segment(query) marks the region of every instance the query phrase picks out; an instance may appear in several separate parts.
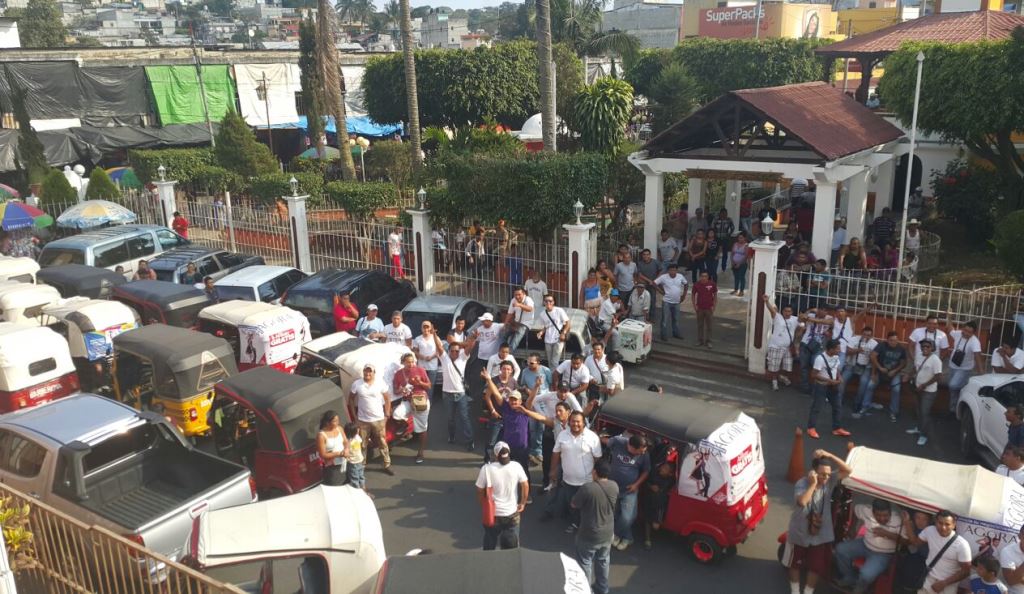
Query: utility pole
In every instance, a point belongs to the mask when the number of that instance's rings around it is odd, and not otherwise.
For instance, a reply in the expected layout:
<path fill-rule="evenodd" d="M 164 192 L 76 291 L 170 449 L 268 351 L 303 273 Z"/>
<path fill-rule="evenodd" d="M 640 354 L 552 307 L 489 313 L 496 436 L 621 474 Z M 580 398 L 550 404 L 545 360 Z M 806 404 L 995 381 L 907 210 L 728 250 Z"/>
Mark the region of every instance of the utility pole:
<path fill-rule="evenodd" d="M 269 146 L 272 153 L 274 152 L 274 145 L 270 118 L 269 103 L 269 89 L 265 72 L 263 72 L 261 86 L 263 95 L 263 99 L 265 103 L 265 109 Z"/>
<path fill-rule="evenodd" d="M 202 75 L 202 64 L 196 47 L 194 32 L 190 26 L 191 40 L 191 45 L 201 98 L 204 112 L 204 116 L 210 138 L 211 147 L 215 148 L 216 144 L 211 121 L 209 111 Z"/>
<path fill-rule="evenodd" d="M 757 0 L 755 7 L 754 39 L 759 39 L 761 17 L 762 5 L 762 0 Z"/>

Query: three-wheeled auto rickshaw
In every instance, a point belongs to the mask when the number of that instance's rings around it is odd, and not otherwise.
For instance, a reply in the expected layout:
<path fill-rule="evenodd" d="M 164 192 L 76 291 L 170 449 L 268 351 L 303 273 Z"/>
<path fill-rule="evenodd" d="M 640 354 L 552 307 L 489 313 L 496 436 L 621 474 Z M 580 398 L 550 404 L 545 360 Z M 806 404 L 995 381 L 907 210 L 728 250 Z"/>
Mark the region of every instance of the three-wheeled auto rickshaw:
<path fill-rule="evenodd" d="M 317 448 L 318 423 L 325 412 L 333 410 L 339 414 L 343 425 L 348 421 L 341 389 L 330 381 L 287 374 L 269 367 L 257 367 L 226 379 L 216 385 L 216 396 L 210 413 L 213 436 L 219 455 L 233 459 L 250 467 L 261 496 L 290 494 L 302 491 L 321 482 L 322 470 Z"/>
<path fill-rule="evenodd" d="M 274 592 L 274 571 L 285 560 L 301 560 L 298 568 L 299 594 L 371 594 L 378 572 L 386 557 L 380 520 L 373 502 L 363 490 L 347 486 L 319 486 L 300 493 L 245 505 L 202 513 L 193 524 L 192 532 L 185 546 L 186 562 L 219 579 L 221 568 L 228 568 L 237 577 L 240 566 L 259 564 L 259 575 L 239 585 L 252 592 Z M 282 583 L 295 580 L 282 578 Z"/>
<path fill-rule="evenodd" d="M 739 410 L 699 400 L 635 389 L 626 389 L 607 401 L 601 409 L 596 421 L 598 431 L 612 435 L 624 430 L 645 435 L 655 447 L 675 451 L 666 458 L 675 458 L 676 488 L 671 490 L 662 528 L 686 536 L 691 555 L 701 563 L 713 563 L 734 552 L 764 518 L 768 507 L 767 489 L 760 431 L 754 420 Z"/>
<path fill-rule="evenodd" d="M 338 385 L 347 398 L 353 382 L 361 378 L 364 367 L 369 363 L 375 367 L 377 379 L 385 382 L 394 404 L 399 400 L 393 392 L 393 379 L 401 364 L 402 355 L 413 352 L 407 347 L 396 343 L 377 343 L 342 332 L 337 332 L 309 341 L 302 347 L 302 355 L 296 374 L 329 379 Z M 400 436 L 412 436 L 413 420 L 411 415 L 405 419 L 388 418 L 386 439 L 390 443 Z"/>
<path fill-rule="evenodd" d="M 43 309 L 44 319 L 47 325 L 66 338 L 83 389 L 93 393 L 109 384 L 110 363 L 113 353 L 113 338 L 119 334 L 137 327 L 137 316 L 133 310 L 121 302 L 83 298 L 66 299 Z"/>
<path fill-rule="evenodd" d="M 266 365 L 288 373 L 293 372 L 298 363 L 303 344 L 311 338 L 308 319 L 299 312 L 287 307 L 260 302 L 232 300 L 207 306 L 198 313 L 198 330 L 225 338 L 235 350 L 240 371 Z"/>
<path fill-rule="evenodd" d="M 57 399 L 79 391 L 79 381 L 67 343 L 59 334 L 48 328 L 1 322 L 0 327 L 0 413 L 9 412 Z"/>
<path fill-rule="evenodd" d="M 43 308 L 59 302 L 62 298 L 55 288 L 45 285 L 29 284 L 9 280 L 0 282 L 0 321 L 31 325 L 46 325 L 41 317 Z"/>
<path fill-rule="evenodd" d="M 870 503 L 875 497 L 890 502 L 893 515 L 898 517 L 901 510 L 931 514 L 943 509 L 951 511 L 957 518 L 956 530 L 970 545 L 973 559 L 988 554 L 998 555 L 1003 546 L 1018 546 L 1020 527 L 1024 522 L 1024 487 L 1011 478 L 997 474 L 980 466 L 951 464 L 858 446 L 851 449 L 846 461 L 853 471 L 834 492 L 832 503 L 836 543 L 859 536 L 853 511 L 854 503 Z M 892 594 L 901 556 L 895 555 L 888 568 L 873 584 L 872 593 L 877 594 Z M 786 535 L 780 536 L 780 558 Z"/>
<path fill-rule="evenodd" d="M 31 284 L 36 282 L 37 275 L 40 270 L 40 266 L 33 258 L 27 257 L 22 257 L 0 256 L 0 281 L 12 281 Z"/>
<path fill-rule="evenodd" d="M 67 264 L 42 269 L 36 274 L 36 278 L 39 283 L 52 286 L 58 290 L 62 297 L 67 298 L 78 296 L 96 299 L 108 299 L 114 286 L 124 285 L 127 281 L 123 275 L 108 269 L 80 264 Z"/>
<path fill-rule="evenodd" d="M 115 398 L 140 409 L 160 410 L 175 423 L 185 436 L 191 437 L 209 434 L 211 428 L 208 422 L 208 414 L 214 398 L 214 385 L 238 372 L 231 346 L 224 339 L 190 330 L 159 324 L 153 324 L 122 333 L 113 338 L 113 352 L 112 373 Z"/>
<path fill-rule="evenodd" d="M 184 328 L 193 329 L 197 328 L 199 311 L 209 305 L 210 301 L 205 292 L 189 285 L 182 285 L 164 281 L 141 280 L 130 282 L 112 289 L 111 298 L 127 305 L 137 312 L 141 321 L 145 325 L 157 323 Z"/>

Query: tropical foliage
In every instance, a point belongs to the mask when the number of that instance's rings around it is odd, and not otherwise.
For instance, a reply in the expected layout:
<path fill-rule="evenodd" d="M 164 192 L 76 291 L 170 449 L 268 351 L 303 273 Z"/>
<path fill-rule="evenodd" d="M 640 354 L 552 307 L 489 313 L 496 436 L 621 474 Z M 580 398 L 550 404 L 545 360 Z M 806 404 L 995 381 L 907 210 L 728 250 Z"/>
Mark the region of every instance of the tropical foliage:
<path fill-rule="evenodd" d="M 576 96 L 574 103 L 571 127 L 580 134 L 583 147 L 588 150 L 610 153 L 620 145 L 625 135 L 625 127 L 632 112 L 633 100 L 633 89 L 627 82 L 611 78 L 602 78 L 580 91 Z"/>
<path fill-rule="evenodd" d="M 59 212 L 61 208 L 78 201 L 78 194 L 61 171 L 53 169 L 47 175 L 41 186 L 40 197 L 40 207 L 44 210 L 50 210 L 46 207 L 52 206 L 53 212 Z"/>
<path fill-rule="evenodd" d="M 217 134 L 215 154 L 216 159 L 221 166 L 228 170 L 247 177 L 263 172 L 278 170 L 277 161 L 267 145 L 260 143 L 256 138 L 252 130 L 241 116 L 233 110 L 228 110 L 223 119 Z"/>
<path fill-rule="evenodd" d="M 3 533 L 3 538 L 11 568 L 16 573 L 39 566 L 30 520 L 31 506 L 27 504 L 21 504 L 13 497 L 0 498 L 0 527 Z"/>
<path fill-rule="evenodd" d="M 939 209 L 945 217 L 955 220 L 971 230 L 970 237 L 978 241 L 991 237 L 995 222 L 1001 209 L 1012 210 L 1006 207 L 1004 200 L 1000 200 L 1000 181 L 998 175 L 990 168 L 985 168 L 959 160 L 949 161 L 944 172 L 935 172 L 930 182 Z"/>
<path fill-rule="evenodd" d="M 1001 219 L 995 228 L 995 232 L 992 242 L 1001 261 L 1012 273 L 1020 279 L 1024 279 L 1024 250 L 1020 249 L 1021 238 L 1024 237 L 1024 210 L 1016 210 Z"/>
<path fill-rule="evenodd" d="M 89 176 L 89 181 L 86 192 L 86 199 L 90 200 L 97 199 L 111 200 L 120 196 L 120 191 L 103 168 L 99 167 L 94 167 Z"/>
<path fill-rule="evenodd" d="M 55 0 L 28 0 L 27 5 L 19 16 L 18 29 L 22 48 L 54 48 L 66 46 L 67 32 L 63 23 L 61 10 Z"/>

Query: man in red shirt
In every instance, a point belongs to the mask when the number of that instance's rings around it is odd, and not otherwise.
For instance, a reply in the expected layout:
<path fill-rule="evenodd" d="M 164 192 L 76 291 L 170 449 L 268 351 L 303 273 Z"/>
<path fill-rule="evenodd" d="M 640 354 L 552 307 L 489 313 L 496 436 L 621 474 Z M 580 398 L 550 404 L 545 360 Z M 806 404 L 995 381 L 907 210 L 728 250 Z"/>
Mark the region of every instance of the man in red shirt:
<path fill-rule="evenodd" d="M 177 234 L 186 239 L 188 238 L 188 233 L 189 223 L 185 217 L 178 211 L 173 212 L 172 228 Z"/>
<path fill-rule="evenodd" d="M 694 285 L 692 297 L 697 323 L 698 346 L 705 346 L 711 349 L 712 318 L 717 302 L 718 287 L 710 278 L 708 272 L 700 272 L 699 281 Z"/>
<path fill-rule="evenodd" d="M 359 317 L 359 312 L 355 305 L 351 303 L 350 295 L 346 290 L 335 297 L 334 303 L 333 314 L 336 332 L 347 332 L 352 333 L 355 329 L 357 321 Z"/>

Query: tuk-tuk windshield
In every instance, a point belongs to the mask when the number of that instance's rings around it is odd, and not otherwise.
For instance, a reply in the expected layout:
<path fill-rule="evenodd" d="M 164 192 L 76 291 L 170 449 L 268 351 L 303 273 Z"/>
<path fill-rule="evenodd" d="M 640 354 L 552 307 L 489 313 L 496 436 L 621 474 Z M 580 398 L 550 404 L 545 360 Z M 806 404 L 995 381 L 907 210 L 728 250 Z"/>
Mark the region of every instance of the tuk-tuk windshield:
<path fill-rule="evenodd" d="M 165 312 L 166 323 L 169 325 L 186 328 L 194 328 L 198 323 L 198 315 L 201 310 L 210 305 L 209 301 L 202 301 L 197 303 L 171 310 Z"/>

